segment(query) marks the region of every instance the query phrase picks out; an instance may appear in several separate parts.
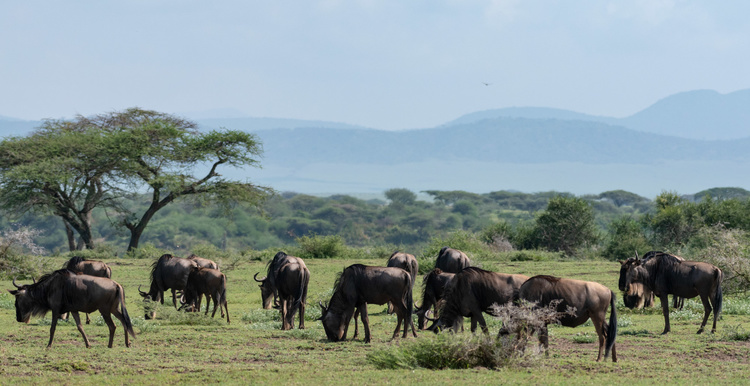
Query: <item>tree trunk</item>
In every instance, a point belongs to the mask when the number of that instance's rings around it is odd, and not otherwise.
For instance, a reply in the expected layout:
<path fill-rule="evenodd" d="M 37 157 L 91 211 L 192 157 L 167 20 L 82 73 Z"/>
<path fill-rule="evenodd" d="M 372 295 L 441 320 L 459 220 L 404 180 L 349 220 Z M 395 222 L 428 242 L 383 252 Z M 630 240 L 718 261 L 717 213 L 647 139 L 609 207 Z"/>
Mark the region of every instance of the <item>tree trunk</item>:
<path fill-rule="evenodd" d="M 65 228 L 67 238 L 68 242 L 68 246 L 70 251 L 74 251 L 77 250 L 76 244 L 75 235 L 72 228 L 68 222 L 63 219 L 63 221 Z"/>

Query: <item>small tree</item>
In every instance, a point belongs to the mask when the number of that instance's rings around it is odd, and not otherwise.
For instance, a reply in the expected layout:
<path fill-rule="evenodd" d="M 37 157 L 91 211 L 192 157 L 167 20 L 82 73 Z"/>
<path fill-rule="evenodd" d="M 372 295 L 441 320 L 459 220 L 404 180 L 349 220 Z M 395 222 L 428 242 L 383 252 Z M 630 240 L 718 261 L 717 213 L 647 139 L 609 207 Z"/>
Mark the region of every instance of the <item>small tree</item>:
<path fill-rule="evenodd" d="M 652 249 L 648 242 L 641 226 L 636 220 L 631 217 L 622 217 L 612 221 L 609 225 L 609 230 L 605 247 L 602 254 L 605 258 L 612 260 L 623 260 L 633 256 L 637 250 L 641 255 Z"/>
<path fill-rule="evenodd" d="M 645 227 L 651 231 L 651 243 L 658 248 L 663 249 L 678 248 L 686 244 L 702 225 L 702 221 L 699 215 L 698 207 L 673 192 L 662 192 L 655 200 L 657 212 L 654 214 L 647 213 L 642 219 Z"/>
<path fill-rule="evenodd" d="M 386 191 L 385 194 L 386 198 L 395 203 L 402 205 L 413 205 L 417 198 L 416 194 L 409 190 L 404 188 L 394 188 Z"/>
<path fill-rule="evenodd" d="M 581 198 L 558 196 L 550 200 L 546 210 L 536 217 L 535 233 L 539 239 L 540 246 L 552 251 L 559 251 L 572 256 L 579 247 L 596 242 L 598 238 L 594 220 L 594 213 L 591 205 Z"/>

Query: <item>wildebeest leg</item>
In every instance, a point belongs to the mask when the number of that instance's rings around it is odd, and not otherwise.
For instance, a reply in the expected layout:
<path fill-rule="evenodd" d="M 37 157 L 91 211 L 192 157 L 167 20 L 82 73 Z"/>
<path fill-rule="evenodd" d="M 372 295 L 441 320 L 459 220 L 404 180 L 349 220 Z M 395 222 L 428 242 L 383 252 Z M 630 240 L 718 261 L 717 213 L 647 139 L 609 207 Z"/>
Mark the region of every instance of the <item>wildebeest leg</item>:
<path fill-rule="evenodd" d="M 109 335 L 109 340 L 108 347 L 111 348 L 113 347 L 113 342 L 116 329 L 116 326 L 113 321 L 109 312 L 101 312 L 102 317 L 107 325 L 109 329 L 110 334 Z M 127 330 L 125 333 L 126 335 L 126 340 L 127 338 Z"/>
<path fill-rule="evenodd" d="M 282 322 L 282 330 L 287 330 L 292 329 L 289 327 L 288 320 L 288 303 L 286 298 L 280 296 L 279 300 L 280 310 Z"/>
<path fill-rule="evenodd" d="M 662 304 L 663 313 L 665 321 L 665 325 L 664 330 L 662 333 L 662 335 L 666 334 L 671 331 L 669 319 L 669 308 L 668 295 L 665 294 L 660 296 L 661 306 Z"/>
<path fill-rule="evenodd" d="M 355 330 L 352 340 L 356 339 L 358 335 L 358 327 L 357 320 L 358 316 L 361 316 L 361 312 L 359 308 L 360 307 L 357 307 L 354 312 L 353 317 L 354 326 Z M 346 335 L 346 331 L 348 328 L 349 322 L 347 321 L 343 339 L 341 340 L 345 340 Z"/>
<path fill-rule="evenodd" d="M 478 313 L 476 313 L 476 316 L 472 315 L 472 323 L 475 318 L 481 327 L 483 331 L 485 334 L 489 334 L 489 331 L 484 318 L 481 312 L 481 311 Z M 476 325 L 472 330 L 473 333 L 476 328 Z"/>
<path fill-rule="evenodd" d="M 89 340 L 88 340 L 83 328 L 80 318 L 79 313 L 75 311 L 70 312 L 70 313 L 73 317 L 76 323 L 77 328 L 81 334 L 84 340 L 86 347 L 89 348 L 90 346 Z M 110 334 L 110 344 L 112 338 Z M 51 345 L 51 340 L 50 343 Z"/>
<path fill-rule="evenodd" d="M 60 314 L 53 311 L 52 314 L 52 318 L 50 330 L 50 337 L 47 348 L 51 346 L 54 336 L 58 319 L 60 316 Z"/>
<path fill-rule="evenodd" d="M 595 315 L 591 315 L 591 319 L 593 324 L 594 324 L 595 330 L 598 336 L 599 346 L 598 355 L 596 361 L 601 361 L 603 349 L 605 344 L 605 335 L 606 327 L 604 326 L 605 322 L 603 318 L 600 318 L 598 314 L 593 314 Z"/>
<path fill-rule="evenodd" d="M 543 347 L 545 354 L 545 356 L 549 357 L 548 350 L 549 343 L 548 332 L 548 326 L 546 323 L 538 330 L 539 347 L 540 351 Z"/>
<path fill-rule="evenodd" d="M 217 310 L 217 306 L 220 310 L 221 308 L 219 305 L 219 298 L 220 296 L 215 294 L 209 298 L 207 298 L 207 303 L 206 312 L 208 312 L 208 308 L 209 304 L 210 304 L 209 299 L 213 299 L 214 307 L 213 306 L 212 318 L 215 317 L 216 312 Z M 221 314 L 223 314 L 223 310 L 222 309 Z M 223 315 L 220 316 L 223 317 Z"/>
<path fill-rule="evenodd" d="M 362 322 L 365 332 L 365 343 L 370 343 L 371 339 L 369 324 L 369 317 L 367 311 L 367 305 L 366 303 L 362 303 L 362 304 L 358 309 Z M 356 317 L 355 319 L 355 327 L 356 325 Z"/>
<path fill-rule="evenodd" d="M 395 312 L 397 316 L 397 324 L 393 334 L 392 339 L 395 339 L 398 335 L 398 333 L 401 327 L 402 322 L 403 320 L 404 326 L 404 332 L 402 337 L 405 338 L 407 333 L 406 326 L 407 326 L 405 318 L 405 313 L 403 308 L 400 308 L 395 310 Z"/>
<path fill-rule="evenodd" d="M 477 318 L 475 318 L 472 314 L 470 317 L 471 326 L 470 330 L 473 334 L 476 330 L 477 326 Z M 462 323 L 461 323 L 462 325 L 464 324 Z"/>
<path fill-rule="evenodd" d="M 171 289 L 172 296 L 173 300 L 173 305 L 174 303 L 175 308 L 177 308 L 176 299 L 176 291 L 175 289 Z M 200 300 L 199 298 L 198 303 Z"/>
<path fill-rule="evenodd" d="M 85 313 L 86 317 L 86 322 L 84 323 L 89 324 L 90 324 L 90 318 L 88 313 Z"/>
<path fill-rule="evenodd" d="M 703 332 L 709 316 L 712 310 L 712 308 L 706 295 L 701 294 L 700 297 L 704 307 L 704 315 L 702 323 L 697 333 L 697 334 L 701 334 Z"/>
<path fill-rule="evenodd" d="M 123 314 L 115 307 L 111 312 L 120 322 L 123 327 L 125 335 L 125 343 L 126 347 L 130 347 L 129 337 L 128 332 Z M 106 319 L 105 317 L 105 321 L 106 323 Z"/>
<path fill-rule="evenodd" d="M 304 301 L 300 303 L 299 320 L 299 329 L 305 329 L 304 322 L 305 303 Z"/>

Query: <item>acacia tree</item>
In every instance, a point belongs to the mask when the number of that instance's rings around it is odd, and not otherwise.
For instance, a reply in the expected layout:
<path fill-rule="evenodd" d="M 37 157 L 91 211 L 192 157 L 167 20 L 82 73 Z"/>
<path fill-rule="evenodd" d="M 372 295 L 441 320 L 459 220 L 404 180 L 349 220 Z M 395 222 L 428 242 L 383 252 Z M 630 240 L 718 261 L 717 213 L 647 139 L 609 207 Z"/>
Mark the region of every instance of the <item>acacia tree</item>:
<path fill-rule="evenodd" d="M 537 216 L 534 230 L 539 239 L 541 246 L 549 250 L 560 251 L 571 257 L 577 249 L 587 244 L 595 243 L 598 238 L 595 225 L 593 209 L 590 204 L 581 198 L 558 196 L 550 200 L 546 209 Z"/>
<path fill-rule="evenodd" d="M 47 120 L 29 137 L 11 137 L 0 142 L 0 206 L 5 212 L 19 216 L 29 211 L 59 216 L 65 225 L 70 249 L 94 248 L 91 221 L 93 208 L 111 205 L 113 197 L 117 195 L 118 187 L 110 185 L 110 179 L 105 177 L 117 164 L 116 154 L 107 152 L 111 143 L 110 139 L 99 130 L 86 128 L 80 125 L 80 117 L 75 121 Z M 81 237 L 76 246 L 74 231 Z"/>
<path fill-rule="evenodd" d="M 93 238 L 89 243 L 91 211 L 100 206 L 109 212 L 117 225 L 123 226 L 130 231 L 129 251 L 137 247 L 140 239 L 150 220 L 160 209 L 182 198 L 190 198 L 217 203 L 226 210 L 239 201 L 256 205 L 272 190 L 251 183 L 227 180 L 217 172 L 222 165 L 234 167 L 257 166 L 262 149 L 253 134 L 230 130 L 199 132 L 195 123 L 167 114 L 136 108 L 89 117 L 78 116 L 72 121 L 51 121 L 31 136 L 44 135 L 53 146 L 33 152 L 37 160 L 32 162 L 30 156 L 25 157 L 26 164 L 3 160 L 1 167 L 0 205 L 5 209 L 24 208 L 23 198 L 33 201 L 37 207 L 60 216 L 76 230 L 89 248 L 93 248 Z M 5 152 L 4 145 L 20 151 L 30 151 L 24 138 L 12 138 L 0 144 L 0 150 Z M 67 156 L 57 172 L 43 172 L 44 165 L 57 163 L 61 151 Z M 25 181 L 32 189 L 25 189 L 23 195 L 12 192 L 16 181 Z M 75 191 L 77 200 L 55 199 L 60 192 Z M 143 197 L 149 197 L 145 209 L 134 202 Z M 48 186 L 65 187 L 50 191 Z M 74 147 L 67 151 L 65 145 Z M 70 164 L 80 166 L 71 169 Z"/>

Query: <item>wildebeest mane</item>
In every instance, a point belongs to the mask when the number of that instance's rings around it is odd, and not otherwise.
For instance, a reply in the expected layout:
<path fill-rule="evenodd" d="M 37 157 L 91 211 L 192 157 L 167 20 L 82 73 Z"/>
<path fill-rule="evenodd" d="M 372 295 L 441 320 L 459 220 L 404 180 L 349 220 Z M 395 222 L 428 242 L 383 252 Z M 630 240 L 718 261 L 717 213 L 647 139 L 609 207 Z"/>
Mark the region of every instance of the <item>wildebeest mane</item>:
<path fill-rule="evenodd" d="M 50 288 L 57 282 L 57 278 L 74 275 L 76 273 L 64 268 L 44 275 L 35 283 L 24 286 L 31 298 L 34 300 L 31 312 L 31 316 L 42 316 L 48 312 L 52 307 L 48 301 L 49 296 L 52 292 L 61 291 L 63 304 L 67 304 L 70 298 L 69 291 L 74 285 L 66 282 L 64 288 Z"/>
<path fill-rule="evenodd" d="M 345 311 L 350 305 L 344 290 L 346 286 L 348 286 L 350 281 L 364 273 L 366 269 L 366 266 L 361 264 L 354 264 L 344 269 L 341 273 L 339 273 L 334 283 L 334 292 L 328 306 L 330 311 L 337 313 Z"/>
<path fill-rule="evenodd" d="M 430 271 L 426 274 L 423 276 L 422 287 L 422 298 L 424 299 L 427 289 L 427 284 L 430 280 L 430 279 L 443 273 L 443 271 L 442 270 L 438 268 L 434 268 L 434 269 Z"/>
<path fill-rule="evenodd" d="M 549 275 L 537 275 L 535 277 L 544 279 L 551 283 L 555 283 L 560 281 L 560 278 L 558 277 L 553 276 Z"/>
<path fill-rule="evenodd" d="M 156 271 L 158 266 L 160 266 L 160 263 L 165 260 L 168 260 L 174 257 L 173 255 L 169 254 L 164 254 L 152 264 L 150 278 L 151 276 L 152 283 L 154 282 L 155 274 Z"/>
<path fill-rule="evenodd" d="M 76 266 L 82 262 L 87 260 L 84 257 L 80 256 L 72 256 L 63 266 L 63 268 L 73 271 L 75 271 Z"/>

